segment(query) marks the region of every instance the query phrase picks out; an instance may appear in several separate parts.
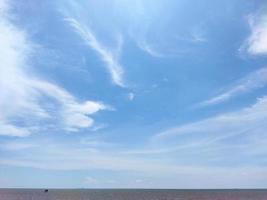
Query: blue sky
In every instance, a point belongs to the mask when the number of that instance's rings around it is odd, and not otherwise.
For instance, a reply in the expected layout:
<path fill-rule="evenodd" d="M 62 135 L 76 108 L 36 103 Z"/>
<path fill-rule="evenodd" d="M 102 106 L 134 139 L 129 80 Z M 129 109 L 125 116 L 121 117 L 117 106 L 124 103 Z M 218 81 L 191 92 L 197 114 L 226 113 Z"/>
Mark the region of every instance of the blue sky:
<path fill-rule="evenodd" d="M 0 0 L 0 160 L 0 187 L 113 188 L 129 187 L 142 188 L 260 188 L 267 187 L 267 95 L 267 1 L 228 0 L 222 1 L 204 0 L 200 1 L 186 0 L 121 0 L 101 1 L 97 0 L 79 1 L 64 0 L 44 1 L 24 0 L 26 1 Z"/>

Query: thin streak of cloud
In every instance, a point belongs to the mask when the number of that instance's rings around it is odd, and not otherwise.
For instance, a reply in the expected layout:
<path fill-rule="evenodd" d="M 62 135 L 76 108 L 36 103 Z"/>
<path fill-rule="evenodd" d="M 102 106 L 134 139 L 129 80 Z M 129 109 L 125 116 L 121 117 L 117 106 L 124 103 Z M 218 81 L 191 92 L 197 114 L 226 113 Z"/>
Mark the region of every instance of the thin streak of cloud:
<path fill-rule="evenodd" d="M 81 23 L 73 18 L 67 18 L 65 19 L 81 37 L 86 43 L 89 46 L 97 52 L 101 57 L 101 58 L 105 63 L 108 70 L 114 83 L 115 84 L 122 87 L 125 87 L 123 80 L 123 76 L 124 72 L 122 67 L 118 61 L 118 57 L 115 53 L 110 50 L 108 50 L 105 46 L 101 44 L 92 31 L 89 27 Z M 121 49 L 122 39 L 120 39 L 118 43 L 118 53 Z"/>
<path fill-rule="evenodd" d="M 172 42 L 168 41 L 169 45 L 169 48 L 167 48 L 159 42 L 155 43 L 148 42 L 148 40 L 147 39 L 143 39 L 141 40 L 137 38 L 135 38 L 137 45 L 140 49 L 148 54 L 153 57 L 157 58 L 174 57 L 178 55 L 184 54 L 188 54 L 194 47 L 195 45 L 204 43 L 208 41 L 200 31 L 195 30 L 191 32 L 193 33 L 189 33 L 187 37 L 178 36 L 170 37 L 173 41 Z M 187 44 L 187 49 L 178 48 L 180 47 L 178 46 L 182 43 Z M 174 47 L 173 44 L 177 44 Z"/>
<path fill-rule="evenodd" d="M 249 132 L 254 133 L 263 134 L 262 130 L 267 127 L 266 122 L 267 118 L 267 114 L 265 111 L 267 108 L 267 97 L 265 96 L 257 101 L 253 106 L 237 111 L 220 115 L 185 125 L 172 128 L 157 134 L 152 139 L 158 141 L 165 139 L 171 138 L 176 136 L 197 135 L 202 135 L 202 139 L 205 139 L 207 136 L 210 142 L 210 139 L 215 139 L 219 136 L 225 138 L 224 136 L 230 137 L 235 135 Z"/>
<path fill-rule="evenodd" d="M 160 58 L 167 56 L 157 51 L 149 45 L 147 44 L 149 43 L 142 41 L 144 42 L 138 42 L 138 47 L 142 50 L 148 54 L 153 57 Z"/>
<path fill-rule="evenodd" d="M 253 90 L 265 87 L 267 83 L 267 67 L 265 67 L 253 72 L 244 78 L 238 81 L 237 82 L 233 87 L 219 95 L 212 98 L 203 102 L 200 103 L 196 106 L 201 106 L 199 107 L 213 105 L 221 103 L 226 101 L 230 99 L 235 97 L 235 96 L 249 92 Z"/>
<path fill-rule="evenodd" d="M 179 35 L 175 36 L 175 39 L 181 42 L 184 42 L 190 44 L 190 43 L 193 44 L 199 44 L 207 42 L 209 40 L 204 36 L 204 32 L 203 30 L 198 28 L 194 28 L 187 36 L 181 36 Z"/>

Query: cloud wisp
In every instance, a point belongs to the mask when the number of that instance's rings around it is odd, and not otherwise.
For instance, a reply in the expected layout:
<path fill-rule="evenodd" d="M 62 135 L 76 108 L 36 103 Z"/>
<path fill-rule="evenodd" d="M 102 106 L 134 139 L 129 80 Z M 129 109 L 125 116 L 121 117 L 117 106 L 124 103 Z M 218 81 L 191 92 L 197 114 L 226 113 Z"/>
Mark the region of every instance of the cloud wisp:
<path fill-rule="evenodd" d="M 102 103 L 91 101 L 80 102 L 75 97 L 62 87 L 39 78 L 33 74 L 32 69 L 29 63 L 37 45 L 33 44 L 28 37 L 26 31 L 18 28 L 9 20 L 12 14 L 8 1 L 2 1 L 0 9 L 0 31 L 2 34 L 2 38 L 0 41 L 0 58 L 1 62 L 0 67 L 0 108 L 1 112 L 0 117 L 0 135 L 13 136 L 27 136 L 35 132 L 39 131 L 44 124 L 48 127 L 52 124 L 62 129 L 69 131 L 77 131 L 78 129 L 92 126 L 94 120 L 88 116 L 106 108 Z M 57 109 L 54 108 L 57 104 Z"/>
<path fill-rule="evenodd" d="M 96 37 L 92 30 L 87 26 L 81 23 L 77 20 L 73 18 L 66 18 L 65 20 L 69 23 L 85 42 L 86 44 L 98 53 L 101 57 L 101 58 L 106 65 L 107 69 L 109 72 L 111 76 L 113 83 L 121 87 L 125 87 L 124 81 L 123 80 L 123 76 L 124 72 L 122 67 L 118 60 L 119 55 L 118 54 L 121 50 L 122 41 L 121 36 L 118 43 L 117 51 L 115 52 L 107 48 L 107 47 L 100 43 L 100 42 Z"/>
<path fill-rule="evenodd" d="M 241 79 L 237 81 L 235 85 L 228 90 L 210 99 L 200 103 L 196 106 L 200 107 L 218 104 L 226 101 L 237 96 L 242 94 L 247 93 L 253 90 L 265 87 L 267 83 L 267 66 L 256 71 L 251 73 L 244 78 Z"/>
<path fill-rule="evenodd" d="M 265 96 L 257 101 L 255 104 L 250 107 L 245 108 L 238 111 L 223 114 L 206 119 L 180 126 L 171 128 L 167 130 L 157 134 L 151 140 L 155 142 L 171 141 L 175 141 L 175 138 L 180 138 L 176 141 L 182 142 L 183 146 L 187 143 L 190 147 L 191 144 L 198 144 L 197 146 L 209 145 L 214 143 L 243 135 L 242 139 L 247 138 L 247 144 L 251 145 L 251 140 L 257 138 L 257 142 L 266 136 L 265 131 L 267 127 L 266 123 L 267 119 L 267 113 L 265 112 L 267 108 L 267 97 Z M 253 146 L 252 151 L 258 146 L 256 145 L 252 145 Z M 185 143 L 182 141 L 187 141 Z"/>
<path fill-rule="evenodd" d="M 150 45 L 145 41 L 141 42 L 137 42 L 139 48 L 148 54 L 153 57 L 159 58 L 166 57 L 167 55 L 162 53 L 158 51 Z"/>

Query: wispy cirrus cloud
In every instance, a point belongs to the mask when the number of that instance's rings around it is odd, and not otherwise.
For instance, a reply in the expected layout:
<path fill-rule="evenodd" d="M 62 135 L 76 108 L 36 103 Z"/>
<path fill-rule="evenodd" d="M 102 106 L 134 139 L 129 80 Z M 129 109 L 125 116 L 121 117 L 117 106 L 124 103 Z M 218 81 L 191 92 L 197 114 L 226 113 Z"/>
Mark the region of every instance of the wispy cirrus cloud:
<path fill-rule="evenodd" d="M 209 118 L 195 122 L 180 126 L 171 128 L 165 131 L 159 133 L 155 135 L 152 139 L 153 142 L 172 141 L 170 142 L 176 141 L 176 144 L 180 143 L 183 147 L 187 142 L 189 149 L 191 144 L 198 147 L 208 145 L 231 138 L 243 135 L 244 143 L 251 145 L 250 142 L 259 142 L 266 137 L 266 132 L 267 124 L 266 126 L 267 115 L 266 111 L 267 107 L 267 97 L 265 96 L 257 101 L 254 105 L 237 111 L 222 114 Z M 252 145 L 253 149 L 257 148 L 257 144 Z M 175 140 L 174 138 L 179 138 L 179 140 Z M 257 141 L 251 141 L 255 139 Z"/>
<path fill-rule="evenodd" d="M 76 131 L 82 128 L 90 127 L 93 123 L 93 119 L 88 116 L 107 107 L 103 104 L 98 102 L 90 101 L 81 102 L 77 99 L 65 89 L 55 84 L 39 78 L 34 74 L 30 62 L 31 56 L 33 56 L 37 45 L 30 41 L 26 31 L 15 26 L 10 20 L 12 13 L 9 1 L 1 1 L 0 8 L 0 30 L 2 39 L 0 41 L 0 58 L 1 62 L 0 67 L 0 108 L 1 112 L 0 117 L 0 135 L 13 136 L 27 136 L 38 131 L 44 124 L 48 126 L 52 124 L 61 129 L 69 131 Z M 53 108 L 57 105 L 57 109 Z"/>
<path fill-rule="evenodd" d="M 251 73 L 245 77 L 237 81 L 236 82 L 231 88 L 212 98 L 198 104 L 196 105 L 201 107 L 206 106 L 218 104 L 226 101 L 237 96 L 238 95 L 246 93 L 251 91 L 257 89 L 264 87 L 267 85 L 267 66 L 256 71 Z"/>
<path fill-rule="evenodd" d="M 64 19 L 69 23 L 85 42 L 86 44 L 98 53 L 101 57 L 101 58 L 106 65 L 106 67 L 111 76 L 113 83 L 121 87 L 125 87 L 125 85 L 123 79 L 124 70 L 119 62 L 119 53 L 121 50 L 122 42 L 123 42 L 121 37 L 119 37 L 117 49 L 116 51 L 109 49 L 101 43 L 93 32 L 88 25 L 86 25 L 79 21 L 73 18 L 69 17 Z"/>
<path fill-rule="evenodd" d="M 161 58 L 174 57 L 178 55 L 188 54 L 192 50 L 198 45 L 202 44 L 207 42 L 208 40 L 205 36 L 203 28 L 192 28 L 192 29 L 191 33 L 190 30 L 185 36 L 177 35 L 173 34 L 163 40 L 162 38 L 155 41 L 155 38 L 154 41 L 145 36 L 145 34 L 138 37 L 134 36 L 132 36 L 136 41 L 138 47 L 143 51 L 153 57 L 157 58 Z M 182 48 L 181 46 L 185 47 L 187 48 Z"/>
<path fill-rule="evenodd" d="M 151 43 L 150 45 L 146 42 L 148 41 L 141 41 L 143 42 L 139 41 L 139 43 L 137 40 L 138 46 L 139 48 L 148 54 L 153 57 L 162 58 L 162 57 L 166 57 L 166 54 L 164 54 L 158 51 L 153 47 L 152 47 Z"/>

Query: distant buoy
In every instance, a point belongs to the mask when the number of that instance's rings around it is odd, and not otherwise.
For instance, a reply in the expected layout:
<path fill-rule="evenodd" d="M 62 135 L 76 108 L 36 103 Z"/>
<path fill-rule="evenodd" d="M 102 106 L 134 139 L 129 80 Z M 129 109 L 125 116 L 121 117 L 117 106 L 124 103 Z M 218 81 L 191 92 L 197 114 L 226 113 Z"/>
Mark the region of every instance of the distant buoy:
<path fill-rule="evenodd" d="M 48 191 L 48 189 L 45 189 L 44 192 L 47 193 Z"/>

